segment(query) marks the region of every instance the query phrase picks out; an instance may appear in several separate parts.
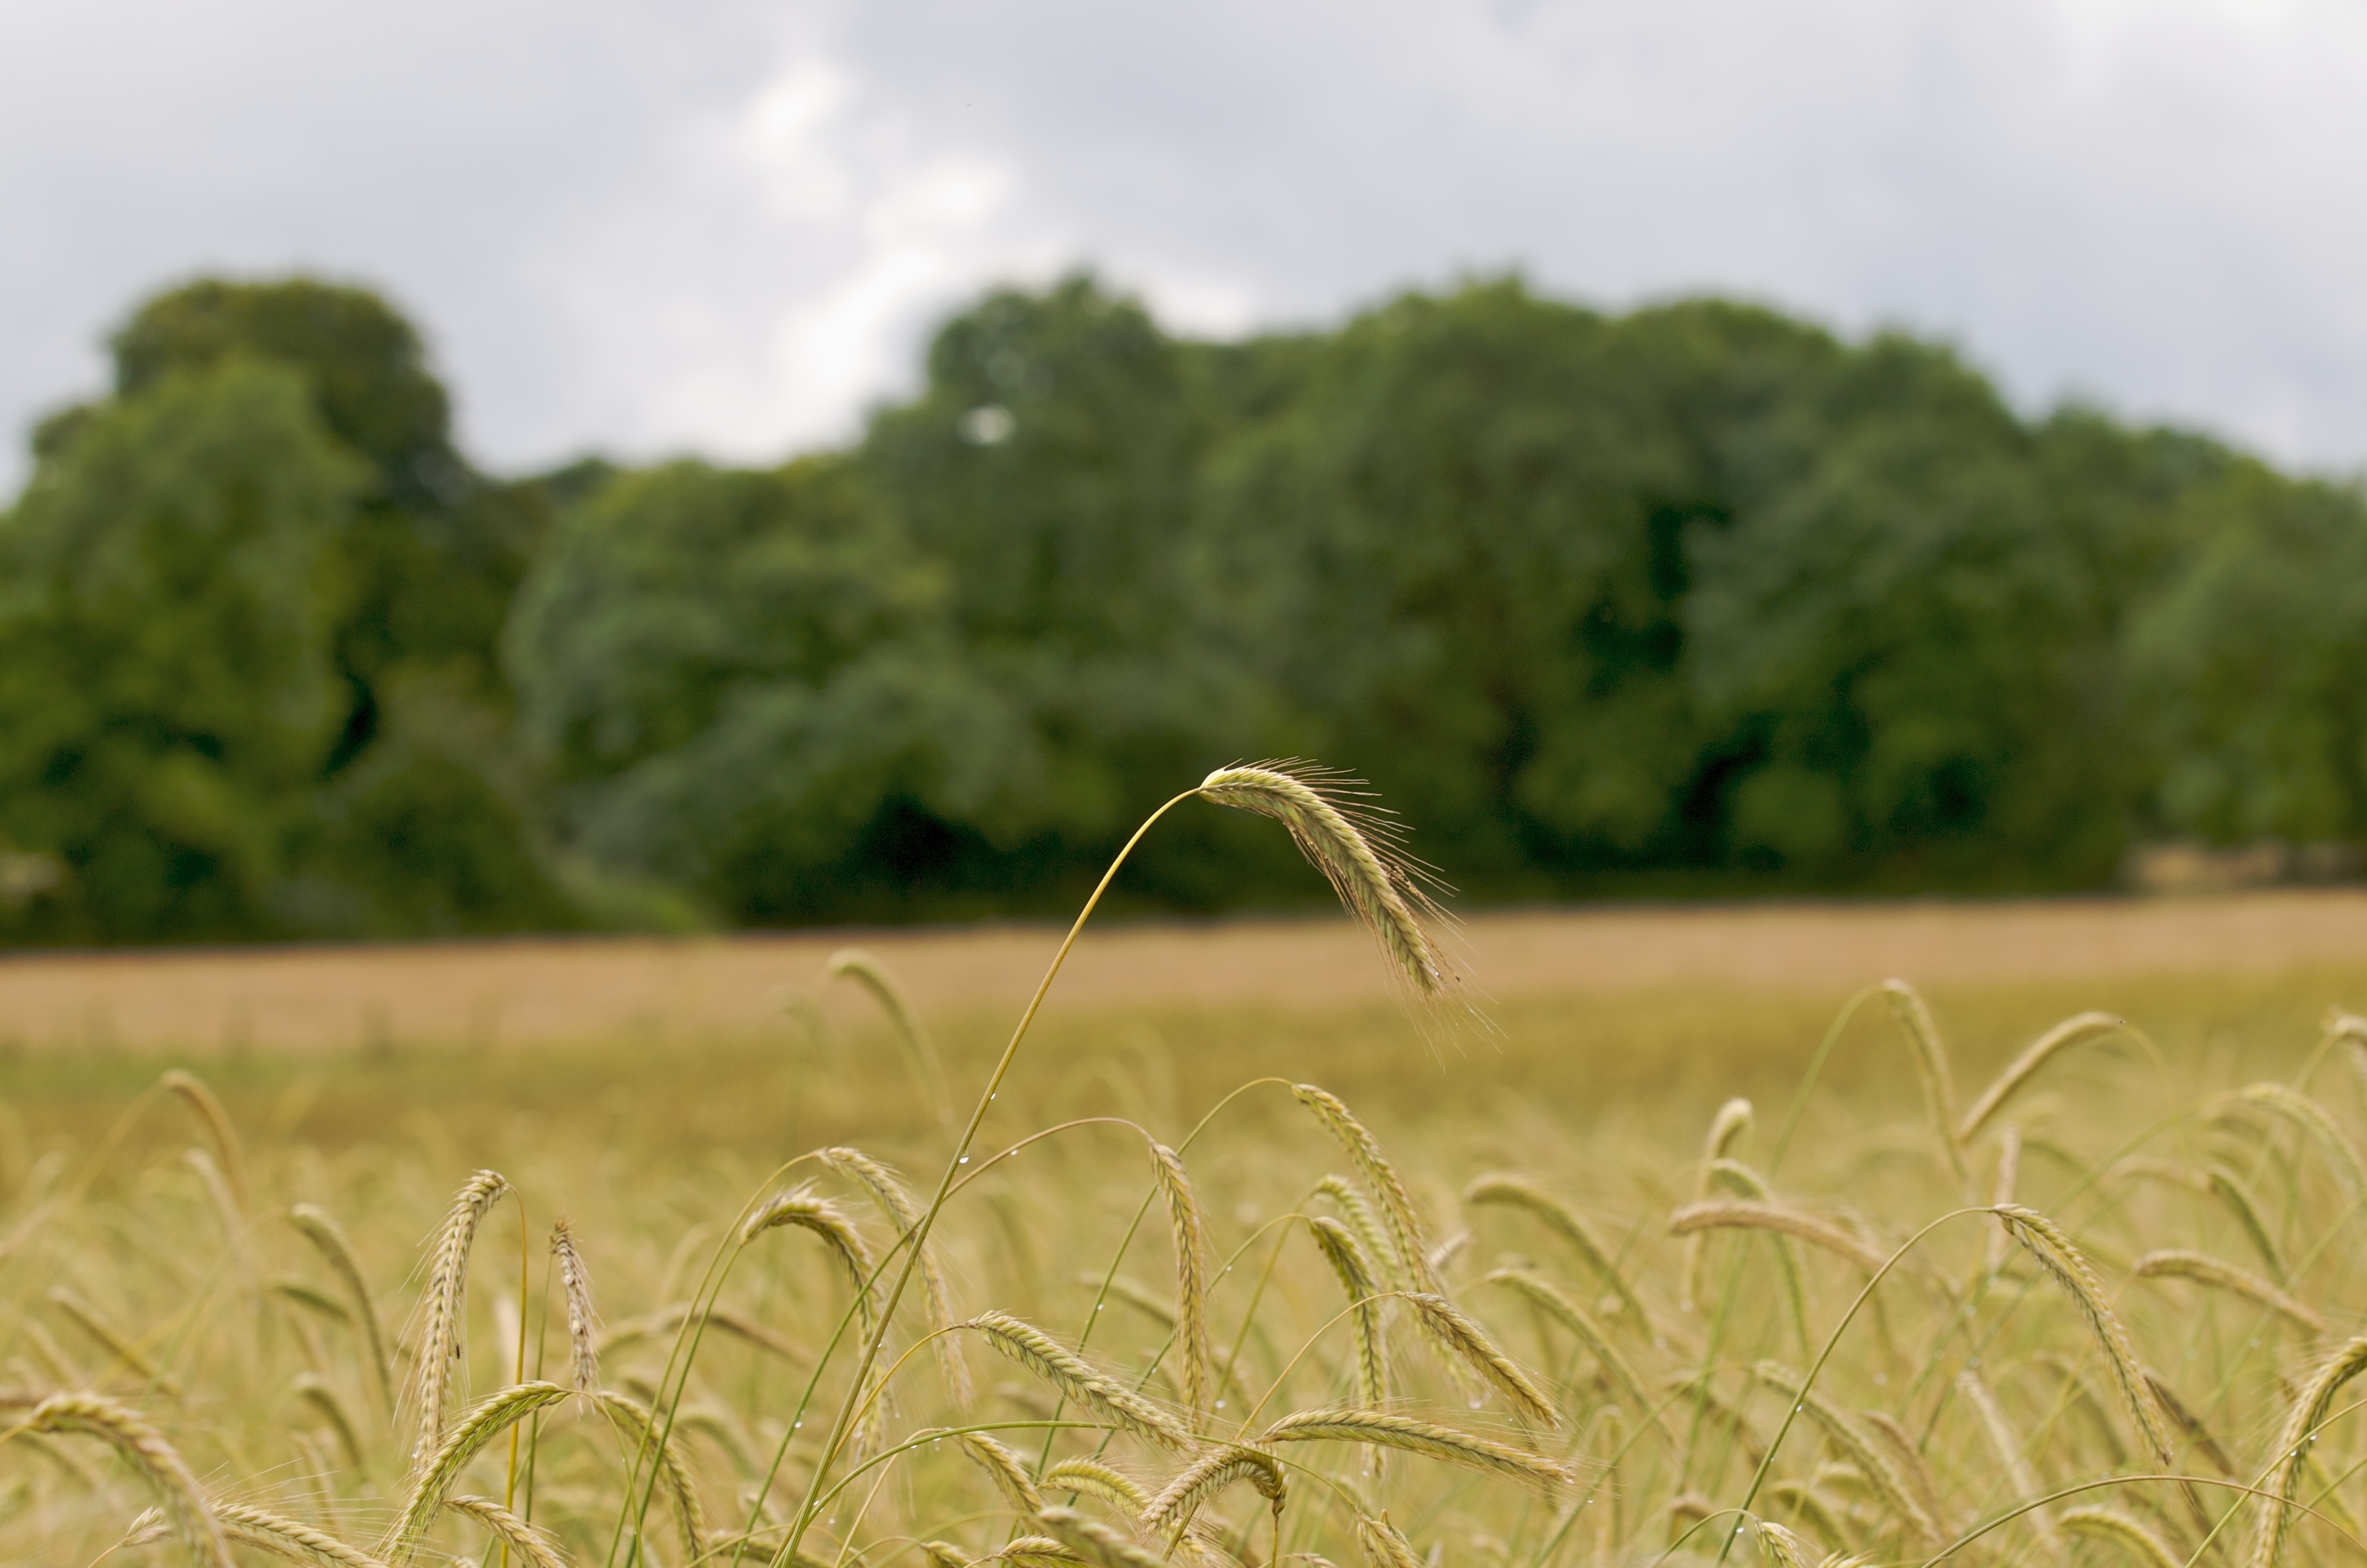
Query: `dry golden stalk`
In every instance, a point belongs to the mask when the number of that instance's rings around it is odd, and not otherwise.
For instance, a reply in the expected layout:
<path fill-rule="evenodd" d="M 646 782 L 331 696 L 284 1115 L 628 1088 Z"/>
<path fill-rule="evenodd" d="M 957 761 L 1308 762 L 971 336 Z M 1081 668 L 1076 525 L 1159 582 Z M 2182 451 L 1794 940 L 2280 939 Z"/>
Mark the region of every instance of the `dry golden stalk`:
<path fill-rule="evenodd" d="M 2289 1275 L 2272 1231 L 2259 1202 L 2241 1178 L 2222 1165 L 2212 1165 L 2202 1177 L 2203 1187 L 2225 1203 L 2237 1219 L 2273 1279 L 2282 1283 Z"/>
<path fill-rule="evenodd" d="M 1559 1429 L 1559 1417 L 1549 1399 L 1523 1370 L 1498 1348 L 1483 1330 L 1444 1296 L 1411 1292 L 1404 1297 L 1428 1337 L 1502 1393 L 1515 1408 L 1549 1429 Z"/>
<path fill-rule="evenodd" d="M 198 1481 L 177 1450 L 136 1411 L 117 1400 L 94 1393 L 72 1392 L 51 1394 L 34 1404 L 21 1428 L 34 1434 L 86 1436 L 106 1443 L 155 1492 L 173 1532 L 204 1568 L 235 1568 L 221 1524 Z"/>
<path fill-rule="evenodd" d="M 470 1495 L 447 1497 L 446 1506 L 477 1521 L 505 1547 L 516 1553 L 527 1568 L 569 1568 L 551 1538 L 518 1517 L 501 1504 L 491 1499 Z"/>
<path fill-rule="evenodd" d="M 165 1393 L 178 1394 L 179 1383 L 163 1369 L 156 1365 L 135 1342 L 108 1325 L 93 1306 L 66 1286 L 56 1286 L 48 1292 L 47 1301 L 119 1362 Z"/>
<path fill-rule="evenodd" d="M 975 1397 L 968 1364 L 960 1337 L 945 1331 L 956 1323 L 952 1294 L 934 1235 L 923 1242 L 919 1265 L 933 1337 L 932 1346 L 950 1398 L 956 1408 L 967 1408 Z M 858 1149 L 842 1146 L 822 1150 L 820 1157 L 832 1169 L 863 1188 L 894 1224 L 900 1239 L 911 1237 L 921 1221 L 922 1209 L 893 1171 Z"/>
<path fill-rule="evenodd" d="M 298 1374 L 293 1384 L 293 1393 L 318 1413 L 334 1433 L 350 1466 L 358 1471 L 365 1461 L 358 1428 L 332 1387 L 317 1374 L 308 1371 Z"/>
<path fill-rule="evenodd" d="M 2335 1396 L 2343 1386 L 2367 1370 L 2367 1334 L 2350 1339 L 2318 1367 L 2294 1398 L 2279 1430 L 2268 1464 L 2264 1488 L 2274 1495 L 2258 1500 L 2250 1547 L 2246 1558 L 2247 1568 L 2273 1568 L 2290 1528 L 2292 1510 L 2284 1501 L 2294 1498 L 2296 1484 Z"/>
<path fill-rule="evenodd" d="M 2127 1027 L 2124 1020 L 2105 1013 L 2090 1011 L 2067 1019 L 2044 1033 L 2001 1071 L 1955 1126 L 1954 1135 L 1959 1144 L 1970 1142 L 2006 1102 L 2056 1055 L 2076 1044 Z"/>
<path fill-rule="evenodd" d="M 215 1156 L 221 1172 L 240 1213 L 247 1208 L 249 1194 L 242 1145 L 227 1111 L 207 1085 L 192 1074 L 178 1068 L 165 1071 L 158 1084 L 183 1100 L 205 1125 L 215 1148 Z"/>
<path fill-rule="evenodd" d="M 1497 1203 L 1524 1209 L 1578 1252 L 1582 1260 L 1634 1315 L 1637 1327 L 1649 1328 L 1649 1317 L 1612 1257 L 1576 1212 L 1523 1177 L 1506 1174 L 1483 1175 L 1467 1184 L 1461 1194 L 1464 1204 Z"/>
<path fill-rule="evenodd" d="M 511 1386 L 489 1397 L 468 1414 L 419 1470 L 400 1516 L 386 1542 L 382 1555 L 395 1568 L 402 1568 L 414 1554 L 463 1471 L 476 1455 L 515 1423 L 569 1396 L 569 1390 L 549 1382 L 530 1382 Z"/>
<path fill-rule="evenodd" d="M 2000 1131 L 1991 1199 L 1992 1206 L 2009 1205 L 2016 1201 L 2022 1139 L 2019 1128 L 2009 1124 Z M 1989 1233 L 1984 1253 L 1983 1272 L 1993 1276 L 2000 1270 L 2013 1246 L 2010 1235 L 2003 1227 Z"/>
<path fill-rule="evenodd" d="M 2048 1275 L 2055 1279 L 2089 1323 L 2111 1369 L 2121 1396 L 2149 1452 L 2167 1469 L 2174 1462 L 2165 1420 L 2145 1381 L 2129 1337 L 2087 1260 L 2067 1235 L 2047 1217 L 2020 1205 L 2003 1205 L 1994 1210 L 2001 1223 Z"/>
<path fill-rule="evenodd" d="M 2240 1099 L 2291 1121 L 2322 1148 L 2347 1201 L 2356 1206 L 2367 1193 L 2367 1175 L 2356 1146 L 2316 1101 L 2282 1083 L 2265 1082 L 2250 1085 L 2240 1092 Z"/>
<path fill-rule="evenodd" d="M 1172 1540 L 1188 1526 L 1198 1510 L 1220 1492 L 1237 1481 L 1249 1481 L 1278 1517 L 1287 1497 L 1285 1473 L 1274 1456 L 1259 1449 L 1235 1444 L 1217 1446 L 1178 1473 L 1142 1509 L 1138 1523 L 1145 1533 L 1168 1536 Z"/>
<path fill-rule="evenodd" d="M 1094 1495 L 1125 1509 L 1129 1516 L 1139 1515 L 1150 1503 L 1150 1495 L 1140 1483 L 1113 1465 L 1093 1459 L 1073 1458 L 1057 1461 L 1046 1471 L 1042 1479 L 1043 1489 Z"/>
<path fill-rule="evenodd" d="M 1422 1561 L 1416 1553 L 1405 1536 L 1389 1523 L 1385 1513 L 1376 1518 L 1357 1511 L 1353 1519 L 1360 1545 L 1373 1568 L 1423 1568 Z"/>
<path fill-rule="evenodd" d="M 941 1061 L 933 1043 L 891 974 L 874 955 L 861 949 L 846 948 L 832 953 L 824 965 L 831 977 L 853 980 L 869 993 L 888 1015 L 909 1055 L 921 1089 L 940 1122 L 950 1122 L 953 1111 Z"/>
<path fill-rule="evenodd" d="M 1829 1220 L 1772 1201 L 1717 1199 L 1686 1205 L 1671 1213 L 1670 1231 L 1680 1235 L 1715 1228 L 1736 1228 L 1769 1231 L 1802 1239 L 1843 1258 L 1869 1273 L 1878 1272 L 1887 1260 L 1886 1256 Z"/>
<path fill-rule="evenodd" d="M 510 1189 L 504 1178 L 491 1169 L 474 1173 L 457 1194 L 433 1248 L 429 1277 L 422 1309 L 424 1315 L 413 1399 L 419 1418 L 413 1448 L 414 1471 L 426 1466 L 444 1442 L 451 1368 L 459 1358 L 468 1261 L 476 1232 L 486 1212 Z"/>
<path fill-rule="evenodd" d="M 1257 1439 L 1261 1444 L 1316 1440 L 1349 1441 L 1395 1449 L 1509 1476 L 1546 1488 L 1573 1481 L 1570 1472 L 1557 1462 L 1528 1452 L 1444 1427 L 1387 1413 L 1347 1409 L 1318 1409 L 1292 1414 L 1266 1428 Z"/>
<path fill-rule="evenodd" d="M 1365 1406 L 1377 1408 L 1387 1404 L 1388 1383 L 1386 1342 L 1381 1331 L 1378 1283 L 1356 1235 L 1344 1224 L 1325 1215 L 1308 1219 L 1309 1228 L 1351 1303 L 1351 1318 L 1357 1356 L 1358 1398 Z"/>
<path fill-rule="evenodd" d="M 1182 1357 L 1181 1396 L 1188 1419 L 1195 1425 L 1210 1395 L 1208 1378 L 1212 1356 L 1206 1299 L 1208 1262 L 1206 1222 L 1189 1174 L 1177 1152 L 1153 1141 L 1150 1150 L 1155 1176 L 1169 1212 L 1176 1281 L 1176 1342 Z"/>
<path fill-rule="evenodd" d="M 1912 1493 L 1891 1458 L 1847 1415 L 1806 1385 L 1798 1373 L 1775 1362 L 1761 1361 L 1752 1371 L 1758 1380 L 1792 1398 L 1798 1412 L 1807 1415 L 1873 1486 L 1875 1495 L 1920 1541 L 1936 1542 L 1940 1538 L 1940 1527 Z"/>
<path fill-rule="evenodd" d="M 319 1253 L 347 1292 L 363 1332 L 377 1382 L 388 1410 L 392 1411 L 394 1400 L 391 1360 L 375 1303 L 348 1240 L 333 1217 L 315 1204 L 300 1203 L 289 1210 L 289 1220 Z"/>
<path fill-rule="evenodd" d="M 633 1473 L 646 1473 L 641 1467 L 653 1464 L 673 1505 L 685 1562 L 697 1562 L 703 1555 L 708 1533 L 703 1505 L 675 1442 L 671 1419 L 660 1429 L 651 1410 L 622 1394 L 599 1390 L 590 1396 L 619 1433 Z"/>
<path fill-rule="evenodd" d="M 1954 1083 L 1947 1047 L 1923 998 L 1908 982 L 1896 978 L 1886 981 L 1882 987 L 1893 1013 L 1914 1050 L 1927 1112 L 1934 1134 L 1960 1182 L 1970 1183 L 1956 1130 L 1957 1121 Z"/>
<path fill-rule="evenodd" d="M 1421 1223 L 1400 1178 L 1371 1134 L 1337 1097 L 1315 1085 L 1298 1084 L 1292 1092 L 1348 1153 L 1364 1184 L 1375 1198 L 1395 1257 L 1397 1277 L 1421 1291 L 1440 1294 L 1442 1287 L 1430 1269 Z"/>
<path fill-rule="evenodd" d="M 598 1324 L 587 1269 L 575 1245 L 570 1222 L 564 1216 L 555 1222 L 550 1239 L 550 1247 L 565 1301 L 571 1352 L 572 1385 L 580 1392 L 592 1393 L 599 1388 L 598 1348 Z"/>
<path fill-rule="evenodd" d="M 1659 1402 L 1648 1395 L 1640 1378 L 1613 1343 L 1603 1326 L 1552 1282 L 1530 1270 L 1502 1268 L 1484 1277 L 1482 1282 L 1502 1285 L 1517 1292 L 1575 1337 L 1640 1418 L 1648 1418 Z"/>
<path fill-rule="evenodd" d="M 715 1303 L 697 1314 L 703 1327 L 719 1330 L 780 1357 L 799 1368 L 810 1365 L 811 1357 L 804 1347 L 730 1307 Z M 674 1333 L 695 1312 L 692 1303 L 675 1303 L 653 1314 L 612 1325 L 595 1340 L 595 1350 L 602 1355 L 642 1339 Z"/>
<path fill-rule="evenodd" d="M 1037 1514 L 1037 1523 L 1082 1560 L 1101 1568 L 1167 1568 L 1166 1560 L 1146 1551 L 1109 1527 L 1072 1509 L 1049 1506 Z"/>
<path fill-rule="evenodd" d="M 1268 761 L 1212 771 L 1196 793 L 1214 803 L 1249 811 L 1284 823 L 1306 858 L 1326 876 L 1347 908 L 1373 933 L 1391 960 L 1392 969 L 1413 995 L 1428 1000 L 1442 998 L 1458 983 L 1445 962 L 1433 930 L 1444 918 L 1394 844 L 1394 829 L 1382 818 L 1354 806 L 1342 791 L 1357 781 L 1330 777 L 1295 761 Z"/>
<path fill-rule="evenodd" d="M 2329 1331 L 2325 1317 L 2263 1278 L 2208 1255 L 2187 1249 L 2160 1249 L 2145 1254 L 2135 1262 L 2133 1272 L 2141 1278 L 2179 1278 L 2238 1294 L 2271 1311 L 2316 1337 Z"/>
<path fill-rule="evenodd" d="M 1019 1455 L 991 1436 L 978 1431 L 959 1434 L 958 1442 L 966 1455 L 978 1464 L 1014 1509 L 1024 1517 L 1034 1517 L 1045 1506 L 1044 1499 Z"/>
<path fill-rule="evenodd" d="M 2146 1568 L 2184 1568 L 2186 1558 L 2146 1526 L 2122 1511 L 2106 1507 L 2093 1506 L 2066 1510 L 2060 1523 L 2067 1533 L 2110 1542 Z"/>
<path fill-rule="evenodd" d="M 2014 1500 L 2026 1501 L 2041 1495 L 2037 1476 L 2030 1463 L 2026 1447 L 1993 1392 L 1976 1371 L 1966 1370 L 1959 1374 L 1956 1386 L 1978 1417 L 1993 1452 L 2005 1475 Z M 2063 1549 L 2059 1532 L 2048 1509 L 2033 1506 L 2026 1515 L 2046 1555 L 2059 1558 Z"/>
<path fill-rule="evenodd" d="M 999 1312 L 988 1312 L 962 1325 L 981 1332 L 997 1349 L 1034 1372 L 1060 1392 L 1127 1429 L 1172 1450 L 1184 1452 L 1193 1447 L 1192 1436 L 1174 1417 L 1090 1367 L 1077 1355 L 1025 1322 Z"/>

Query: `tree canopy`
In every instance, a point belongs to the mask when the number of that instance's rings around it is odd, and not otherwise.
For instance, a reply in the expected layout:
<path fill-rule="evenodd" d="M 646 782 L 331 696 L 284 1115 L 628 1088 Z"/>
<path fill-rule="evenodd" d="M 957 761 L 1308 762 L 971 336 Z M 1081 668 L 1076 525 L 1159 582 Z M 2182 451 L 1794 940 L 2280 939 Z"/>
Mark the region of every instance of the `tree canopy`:
<path fill-rule="evenodd" d="M 1500 279 L 1394 299 L 1331 330 L 1208 343 L 1169 334 L 1140 304 L 1081 274 L 1040 291 L 997 290 L 939 330 L 917 395 L 877 412 L 854 443 L 766 468 L 587 462 L 527 479 L 489 478 L 463 457 L 419 333 L 377 295 L 306 279 L 192 282 L 142 303 L 114 337 L 114 389 L 34 432 L 35 473 L 0 524 L 0 935 L 15 941 L 129 941 L 449 932 L 694 921 L 754 924 L 1038 912 L 1070 905 L 1142 814 L 1213 766 L 1255 755 L 1306 755 L 1353 768 L 1420 829 L 1411 845 L 1476 898 L 2100 886 L 2145 839 L 2367 840 L 2367 502 L 2357 485 L 2292 476 L 2201 434 L 2130 426 L 2080 407 L 2026 417 L 1949 346 L 1892 332 L 1852 342 L 1775 310 L 1704 299 L 1605 314 Z M 1198 910 L 1291 902 L 1319 892 L 1272 837 L 1216 812 L 1181 818 L 1146 846 L 1118 892 L 1134 908 Z"/>

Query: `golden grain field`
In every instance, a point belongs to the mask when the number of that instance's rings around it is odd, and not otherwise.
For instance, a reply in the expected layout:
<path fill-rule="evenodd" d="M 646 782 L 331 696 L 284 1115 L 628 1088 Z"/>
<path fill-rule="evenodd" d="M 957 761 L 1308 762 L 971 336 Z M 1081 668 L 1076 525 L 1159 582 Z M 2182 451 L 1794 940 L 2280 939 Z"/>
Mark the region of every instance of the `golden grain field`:
<path fill-rule="evenodd" d="M 1499 917 L 1468 933 L 1485 1019 L 1443 1029 L 1398 1006 L 1353 927 L 1120 929 L 1083 946 L 985 1115 L 924 1247 L 905 1247 L 1057 932 L 863 940 L 913 1003 L 917 1041 L 824 941 L 25 960 L 0 966 L 6 1087 L 0 1119 L 0 1561 L 640 1563 L 1419 1562 L 2347 1562 L 2367 1551 L 2359 1208 L 2367 1134 L 2366 899 L 2289 894 L 2193 905 L 1925 906 Z M 2016 1054 L 2075 1021 L 2015 1077 Z"/>

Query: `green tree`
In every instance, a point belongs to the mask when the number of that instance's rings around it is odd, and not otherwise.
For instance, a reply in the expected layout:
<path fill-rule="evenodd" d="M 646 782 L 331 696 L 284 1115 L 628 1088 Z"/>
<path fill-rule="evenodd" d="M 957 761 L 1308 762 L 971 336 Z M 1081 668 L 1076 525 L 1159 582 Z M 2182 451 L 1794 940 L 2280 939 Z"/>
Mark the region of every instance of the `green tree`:
<path fill-rule="evenodd" d="M 286 928 L 274 900 L 305 827 L 310 794 L 344 711 L 326 613 L 327 547 L 368 477 L 321 424 L 301 378 L 289 369 L 234 357 L 158 379 L 143 396 L 94 409 L 47 456 L 0 530 L 0 829 L 17 846 L 55 854 L 67 869 L 62 884 L 18 916 L 30 934 L 51 939 L 174 940 L 258 935 Z"/>

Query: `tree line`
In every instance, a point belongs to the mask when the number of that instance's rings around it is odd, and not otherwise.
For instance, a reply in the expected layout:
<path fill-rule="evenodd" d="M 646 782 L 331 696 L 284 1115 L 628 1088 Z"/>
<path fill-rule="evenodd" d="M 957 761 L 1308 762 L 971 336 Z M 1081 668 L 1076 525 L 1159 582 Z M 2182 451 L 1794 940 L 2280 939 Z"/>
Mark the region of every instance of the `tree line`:
<path fill-rule="evenodd" d="M 957 918 L 1067 909 L 1144 812 L 1215 765 L 1257 756 L 1305 756 L 1349 766 L 1418 829 L 1410 846 L 1474 899 L 2097 887 L 2143 840 L 2356 841 L 2367 828 L 2367 500 L 2356 485 L 2289 475 L 2220 441 L 2072 407 L 2025 418 L 1946 345 L 1892 332 L 1852 342 L 1778 311 L 1704 298 L 1606 314 L 1501 279 L 1398 298 L 1328 331 L 1194 342 L 1089 276 L 986 296 L 935 333 L 918 395 L 876 412 L 852 444 L 766 468 L 586 461 L 526 479 L 488 475 L 462 453 L 416 330 L 377 295 L 308 279 L 192 282 L 144 301 L 112 337 L 112 390 L 37 426 L 30 479 L 0 521 L 0 941 L 141 942 Z M 1124 907 L 1202 912 L 1316 897 L 1285 845 L 1213 811 L 1181 817 L 1139 850 L 1120 890 Z"/>

